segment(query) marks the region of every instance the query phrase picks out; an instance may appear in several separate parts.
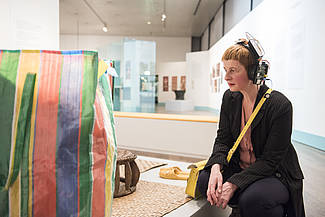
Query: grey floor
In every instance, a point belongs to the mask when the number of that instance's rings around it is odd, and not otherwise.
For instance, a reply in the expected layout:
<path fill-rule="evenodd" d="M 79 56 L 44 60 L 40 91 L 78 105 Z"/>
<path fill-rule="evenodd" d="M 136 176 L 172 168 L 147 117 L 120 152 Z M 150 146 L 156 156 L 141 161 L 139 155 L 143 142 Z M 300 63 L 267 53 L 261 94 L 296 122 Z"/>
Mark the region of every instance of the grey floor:
<path fill-rule="evenodd" d="M 325 152 L 310 147 L 296 142 L 294 143 L 305 178 L 304 181 L 304 201 L 306 213 L 306 217 L 325 217 L 325 185 L 324 187 L 325 181 Z"/>
<path fill-rule="evenodd" d="M 304 197 L 306 213 L 306 217 L 325 217 L 325 187 L 323 186 L 325 179 L 325 152 L 321 151 L 299 143 L 295 142 L 294 145 L 297 151 L 301 166 L 305 176 L 304 185 Z M 187 203 L 175 210 L 164 216 L 169 217 L 185 217 L 189 216 L 196 217 L 228 217 L 232 209 L 226 208 L 225 210 L 209 205 L 205 200 L 201 199 L 199 200 L 193 200 Z M 150 181 L 186 187 L 186 181 L 163 179 L 159 178 L 159 167 L 146 172 L 141 175 L 140 179 Z M 164 167 L 179 166 L 182 170 L 186 171 L 189 163 L 162 159 L 139 156 L 140 159 L 144 159 L 169 163 Z"/>

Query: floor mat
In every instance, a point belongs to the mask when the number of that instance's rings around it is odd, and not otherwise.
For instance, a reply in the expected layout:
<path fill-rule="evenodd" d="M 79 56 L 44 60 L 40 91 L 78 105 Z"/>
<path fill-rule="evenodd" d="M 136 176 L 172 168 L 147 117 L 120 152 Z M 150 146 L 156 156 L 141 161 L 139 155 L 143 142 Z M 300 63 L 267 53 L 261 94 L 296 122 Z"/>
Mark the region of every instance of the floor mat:
<path fill-rule="evenodd" d="M 144 181 L 140 180 L 137 185 L 137 188 L 135 192 L 129 195 L 122 197 L 118 198 L 114 198 L 112 208 L 112 217 L 133 217 L 145 216 L 143 217 L 156 216 L 154 217 L 162 216 L 174 210 L 180 206 L 191 200 L 185 193 L 185 188 L 183 187 L 158 183 Z"/>

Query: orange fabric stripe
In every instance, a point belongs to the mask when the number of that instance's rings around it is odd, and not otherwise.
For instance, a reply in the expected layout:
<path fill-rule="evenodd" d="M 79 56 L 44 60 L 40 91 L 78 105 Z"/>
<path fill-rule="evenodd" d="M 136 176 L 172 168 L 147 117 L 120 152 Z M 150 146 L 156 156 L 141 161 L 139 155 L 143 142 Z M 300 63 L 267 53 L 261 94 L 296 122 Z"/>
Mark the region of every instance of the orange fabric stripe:
<path fill-rule="evenodd" d="M 96 116 L 93 135 L 93 163 L 94 161 L 93 170 L 93 178 L 94 176 L 93 184 L 93 188 L 92 211 L 92 216 L 94 217 L 101 216 L 105 216 L 105 167 L 107 151 L 106 149 L 107 145 L 107 140 L 104 126 L 104 122 L 103 112 L 100 106 L 98 101 L 98 97 L 95 97 L 95 112 Z"/>
<path fill-rule="evenodd" d="M 56 217 L 56 143 L 58 111 L 60 80 L 60 75 L 62 59 L 62 56 L 50 53 L 42 53 L 41 58 L 42 58 L 41 62 L 44 63 L 41 67 L 38 102 L 36 117 L 36 127 L 34 152 L 33 161 L 33 184 L 34 188 L 33 195 L 33 217 Z M 54 64 L 48 64 L 48 62 L 52 62 Z"/>

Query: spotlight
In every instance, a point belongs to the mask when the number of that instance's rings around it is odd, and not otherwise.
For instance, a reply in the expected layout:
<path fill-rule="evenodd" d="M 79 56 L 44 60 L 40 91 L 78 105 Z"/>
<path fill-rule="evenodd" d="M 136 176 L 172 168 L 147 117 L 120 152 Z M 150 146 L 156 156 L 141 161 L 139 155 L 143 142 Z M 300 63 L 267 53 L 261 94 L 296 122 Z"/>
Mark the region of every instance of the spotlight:
<path fill-rule="evenodd" d="M 167 17 L 166 14 L 163 13 L 162 16 L 161 21 L 165 21 Z"/>
<path fill-rule="evenodd" d="M 102 29 L 105 33 L 106 32 L 108 31 L 107 25 L 105 24 Z"/>
<path fill-rule="evenodd" d="M 150 25 L 151 23 L 152 22 L 148 21 L 147 24 Z"/>

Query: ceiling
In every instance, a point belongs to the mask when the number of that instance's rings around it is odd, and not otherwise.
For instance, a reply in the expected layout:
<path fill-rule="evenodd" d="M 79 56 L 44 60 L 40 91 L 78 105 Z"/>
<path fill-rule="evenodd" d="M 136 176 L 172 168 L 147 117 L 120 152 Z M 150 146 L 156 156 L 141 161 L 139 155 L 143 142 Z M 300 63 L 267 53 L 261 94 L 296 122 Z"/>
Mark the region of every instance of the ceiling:
<path fill-rule="evenodd" d="M 200 36 L 208 25 L 210 21 L 222 4 L 223 0 L 134 0 L 60 0 L 60 34 L 76 34 L 107 35 L 140 36 L 164 36 L 183 37 Z M 166 1 L 165 6 L 165 12 L 167 16 L 165 26 L 161 20 L 161 16 L 164 11 L 164 1 Z M 100 19 L 106 23 L 108 27 L 108 33 L 102 30 L 103 24 Z M 199 1 L 200 3 L 196 15 L 193 15 Z M 86 1 L 95 11 L 95 13 L 88 7 Z M 149 20 L 151 24 L 146 24 Z M 95 14 L 99 15 L 99 19 Z"/>

